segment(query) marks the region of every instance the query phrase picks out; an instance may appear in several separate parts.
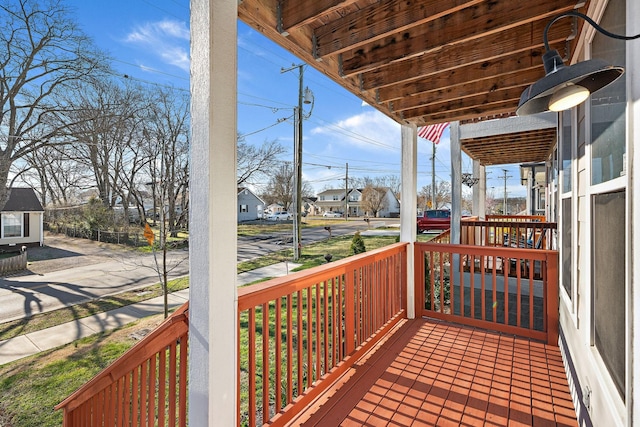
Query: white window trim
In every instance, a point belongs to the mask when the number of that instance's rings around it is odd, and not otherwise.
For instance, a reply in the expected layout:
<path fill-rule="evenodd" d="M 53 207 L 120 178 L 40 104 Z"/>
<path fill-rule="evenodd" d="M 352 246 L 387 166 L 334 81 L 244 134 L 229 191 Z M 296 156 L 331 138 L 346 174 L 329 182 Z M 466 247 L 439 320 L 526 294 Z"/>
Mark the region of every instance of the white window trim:
<path fill-rule="evenodd" d="M 11 214 L 17 215 L 19 217 L 20 225 L 20 235 L 18 236 L 5 236 L 5 223 L 3 219 L 2 223 L 2 226 L 0 231 L 1 233 L 1 238 L 4 239 L 20 239 L 24 237 L 24 213 L 22 212 L 2 212 L 1 214 L 2 216 L 6 215 Z"/>

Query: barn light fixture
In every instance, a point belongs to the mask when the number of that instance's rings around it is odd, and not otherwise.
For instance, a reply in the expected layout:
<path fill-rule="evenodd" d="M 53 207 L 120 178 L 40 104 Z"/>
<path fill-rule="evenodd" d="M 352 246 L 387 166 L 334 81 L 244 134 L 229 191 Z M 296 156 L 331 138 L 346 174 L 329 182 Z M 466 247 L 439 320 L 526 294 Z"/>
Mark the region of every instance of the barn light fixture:
<path fill-rule="evenodd" d="M 568 11 L 553 18 L 546 26 L 543 35 L 544 44 L 546 51 L 542 58 L 545 70 L 546 76 L 531 85 L 522 93 L 516 114 L 520 116 L 534 114 L 549 111 L 561 111 L 574 107 L 588 98 L 590 94 L 606 86 L 614 81 L 624 73 L 624 67 L 611 65 L 600 59 L 593 59 L 577 63 L 570 66 L 565 65 L 557 50 L 550 50 L 548 39 L 548 32 L 551 25 L 560 19 L 569 16 L 582 18 L 602 34 L 615 39 L 624 40 L 631 40 L 640 38 L 640 34 L 633 36 L 626 36 L 614 34 L 604 29 L 587 16 L 575 11 Z"/>

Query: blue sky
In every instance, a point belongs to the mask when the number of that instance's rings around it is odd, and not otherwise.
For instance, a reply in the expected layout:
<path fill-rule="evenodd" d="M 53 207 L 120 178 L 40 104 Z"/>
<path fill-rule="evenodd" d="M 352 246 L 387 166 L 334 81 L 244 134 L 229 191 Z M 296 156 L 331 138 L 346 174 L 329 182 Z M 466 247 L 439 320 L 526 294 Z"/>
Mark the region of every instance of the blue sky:
<path fill-rule="evenodd" d="M 304 83 L 314 94 L 315 104 L 310 118 L 303 123 L 303 176 L 317 190 L 344 186 L 345 164 L 349 163 L 349 176 L 400 175 L 400 126 L 310 67 L 305 66 Z M 188 90 L 189 86 L 189 0 L 65 0 L 74 10 L 79 23 L 100 49 L 107 51 L 116 61 L 112 64 L 118 73 L 143 83 L 167 85 Z M 298 98 L 298 70 L 282 73 L 280 69 L 301 63 L 298 59 L 239 21 L 238 27 L 238 129 L 249 143 L 259 145 L 264 141 L 276 139 L 289 150 L 282 160 L 290 161 L 293 157 L 293 122 L 291 117 Z M 447 128 L 436 150 L 436 179 L 450 181 L 449 132 Z M 418 189 L 431 182 L 431 143 L 419 138 Z M 495 198 L 503 198 L 504 181 L 498 178 L 503 174 L 503 166 L 489 169 L 487 188 L 495 187 Z M 508 195 L 524 195 L 525 189 L 520 185 L 518 168 L 510 166 L 508 174 L 512 176 L 508 183 Z M 472 166 L 470 159 L 463 155 L 462 170 L 470 173 Z"/>

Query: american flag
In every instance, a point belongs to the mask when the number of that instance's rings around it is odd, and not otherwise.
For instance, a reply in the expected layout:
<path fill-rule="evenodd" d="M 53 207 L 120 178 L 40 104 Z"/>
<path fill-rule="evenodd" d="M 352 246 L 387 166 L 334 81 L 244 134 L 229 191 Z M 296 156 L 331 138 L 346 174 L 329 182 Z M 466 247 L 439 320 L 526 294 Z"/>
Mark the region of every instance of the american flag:
<path fill-rule="evenodd" d="M 446 123 L 442 123 L 426 126 L 418 129 L 417 135 L 422 138 L 426 139 L 436 144 L 440 143 L 441 136 L 444 130 L 449 124 L 447 121 Z"/>

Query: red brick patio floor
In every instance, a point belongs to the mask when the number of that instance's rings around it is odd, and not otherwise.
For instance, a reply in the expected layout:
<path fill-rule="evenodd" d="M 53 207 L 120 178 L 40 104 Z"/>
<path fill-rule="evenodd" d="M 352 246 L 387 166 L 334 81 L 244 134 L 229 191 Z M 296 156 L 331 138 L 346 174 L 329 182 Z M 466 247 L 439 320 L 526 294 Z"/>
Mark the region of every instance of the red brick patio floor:
<path fill-rule="evenodd" d="M 320 397 L 302 414 L 292 421 L 290 425 L 320 426 L 568 426 L 578 425 L 559 348 L 524 338 L 434 320 L 419 319 L 405 321 L 373 351 L 364 357 L 335 385 Z"/>

